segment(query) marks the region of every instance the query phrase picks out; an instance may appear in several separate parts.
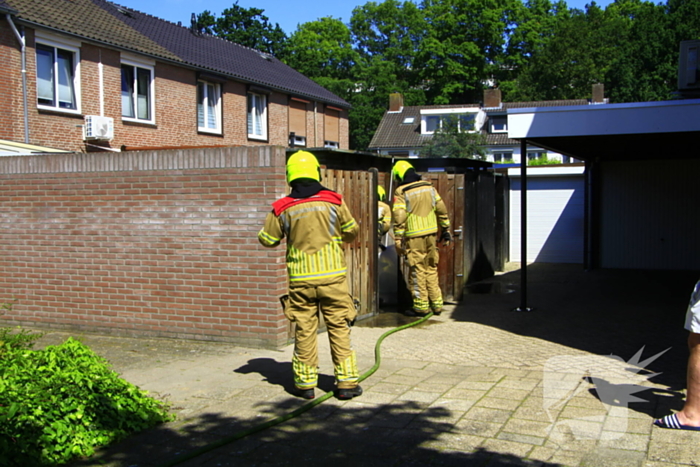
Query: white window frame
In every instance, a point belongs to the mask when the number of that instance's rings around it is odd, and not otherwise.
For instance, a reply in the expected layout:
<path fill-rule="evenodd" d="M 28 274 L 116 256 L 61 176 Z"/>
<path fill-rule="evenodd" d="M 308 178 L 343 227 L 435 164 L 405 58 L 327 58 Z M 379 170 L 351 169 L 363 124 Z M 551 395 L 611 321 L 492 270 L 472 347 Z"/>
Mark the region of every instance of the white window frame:
<path fill-rule="evenodd" d="M 506 160 L 510 160 L 513 161 L 513 151 L 496 151 L 492 153 L 492 159 L 494 163 L 502 163 Z M 500 155 L 503 159 L 499 161 L 496 160 L 496 155 Z"/>
<path fill-rule="evenodd" d="M 431 135 L 435 133 L 435 130 L 428 130 L 428 121 L 437 117 L 439 120 L 436 128 L 442 128 L 443 119 L 449 115 L 454 115 L 458 116 L 463 115 L 474 114 L 473 120 L 475 126 L 478 112 L 479 112 L 479 108 L 457 108 L 453 109 L 445 108 L 439 109 L 420 109 L 421 119 L 421 134 L 427 135 Z M 458 125 L 461 125 L 461 119 L 459 119 Z M 469 132 L 474 132 L 477 130 L 469 130 Z"/>
<path fill-rule="evenodd" d="M 151 124 L 155 124 L 155 64 L 154 62 L 132 57 L 122 55 L 120 70 L 120 87 L 122 80 L 122 67 L 126 66 L 134 68 L 134 74 L 132 88 L 131 102 L 136 106 L 133 117 L 124 115 L 124 99 L 123 90 L 120 89 L 121 99 L 121 108 L 122 120 L 125 121 Z M 137 69 L 145 70 L 149 72 L 150 79 L 148 89 L 148 106 L 149 118 L 139 118 L 138 97 L 137 92 L 138 76 Z"/>
<path fill-rule="evenodd" d="M 247 107 L 246 111 L 247 115 L 247 130 L 249 139 L 261 140 L 265 141 L 268 139 L 267 122 L 268 97 L 266 94 L 253 92 L 247 92 Z M 259 128 L 259 135 L 255 129 L 255 119 L 258 118 Z M 262 113 L 258 114 L 258 109 L 262 109 Z M 258 104 L 261 99 L 263 104 L 263 105 Z"/>
<path fill-rule="evenodd" d="M 547 158 L 548 154 L 546 150 L 542 149 L 533 149 L 531 150 L 527 150 L 527 152 L 526 157 L 527 161 L 536 160 L 544 157 Z"/>
<path fill-rule="evenodd" d="M 499 116 L 501 115 L 489 118 L 489 127 L 490 133 L 506 133 L 508 132 L 507 121 L 507 116 Z M 505 121 L 503 124 L 503 129 L 496 129 L 494 120 L 495 118 L 500 119 L 504 119 Z"/>
<path fill-rule="evenodd" d="M 221 100 L 222 96 L 220 84 L 204 80 L 198 80 L 197 85 L 197 117 L 198 131 L 207 133 L 222 134 L 222 111 Z M 200 125 L 200 110 L 202 113 L 202 121 L 204 125 Z M 209 95 L 213 91 L 214 97 Z M 215 102 L 211 105 L 212 98 Z M 209 126 L 212 122 L 214 127 Z M 211 113 L 215 114 L 212 117 Z"/>
<path fill-rule="evenodd" d="M 39 104 L 40 85 L 39 68 L 39 62 L 37 58 L 38 47 L 35 47 L 36 73 L 37 108 L 71 114 L 81 114 L 80 57 L 80 43 L 66 40 L 49 35 L 37 31 L 36 38 L 36 46 L 43 46 L 53 48 L 52 81 L 52 93 L 54 97 L 55 105 Z M 60 106 L 60 88 L 60 81 L 53 78 L 59 75 L 57 55 L 59 49 L 72 54 L 73 61 L 72 72 L 72 89 L 75 108 L 66 108 Z"/>

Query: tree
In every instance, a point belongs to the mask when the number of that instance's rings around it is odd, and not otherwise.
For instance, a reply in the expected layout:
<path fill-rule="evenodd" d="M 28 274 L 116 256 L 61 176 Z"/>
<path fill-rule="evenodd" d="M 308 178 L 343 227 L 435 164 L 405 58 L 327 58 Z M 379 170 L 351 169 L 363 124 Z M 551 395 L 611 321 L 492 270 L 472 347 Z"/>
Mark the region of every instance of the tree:
<path fill-rule="evenodd" d="M 301 24 L 295 32 L 288 39 L 286 51 L 282 58 L 285 63 L 301 73 L 313 79 L 321 78 L 339 80 L 352 80 L 352 75 L 359 58 L 359 53 L 354 49 L 349 28 L 341 20 L 330 17 L 325 17 L 314 21 Z M 347 91 L 342 94 L 347 96 Z"/>
<path fill-rule="evenodd" d="M 207 10 L 197 15 L 196 24 L 200 31 L 217 36 L 232 42 L 277 56 L 283 54 L 286 46 L 287 37 L 280 27 L 278 23 L 271 24 L 268 17 L 263 14 L 265 10 L 257 8 L 242 8 L 236 1 L 231 8 L 225 9 L 220 17 L 216 17 Z"/>
<path fill-rule="evenodd" d="M 466 158 L 480 160 L 484 160 L 486 152 L 485 150 L 486 138 L 480 131 L 474 131 L 473 122 L 468 129 L 463 128 L 464 124 L 464 120 L 455 115 L 450 115 L 442 119 L 440 128 L 436 130 L 429 142 L 420 150 L 420 157 L 441 157 Z"/>
<path fill-rule="evenodd" d="M 484 82 L 496 67 L 502 56 L 506 37 L 511 25 L 511 14 L 519 0 L 423 0 L 422 6 L 427 23 L 427 32 L 421 44 L 416 66 L 421 71 L 421 84 L 425 87 L 429 102 L 436 104 L 448 104 L 477 102 L 481 99 Z"/>
<path fill-rule="evenodd" d="M 494 85 L 498 86 L 502 93 L 504 101 L 516 101 L 519 96 L 519 85 L 517 78 L 538 50 L 542 50 L 549 41 L 554 36 L 556 24 L 560 19 L 569 15 L 567 4 L 562 0 L 553 3 L 548 0 L 528 0 L 523 3 L 518 1 L 513 4 L 512 9 L 508 13 L 509 22 L 507 26 L 508 30 L 504 54 L 497 61 L 491 77 Z"/>

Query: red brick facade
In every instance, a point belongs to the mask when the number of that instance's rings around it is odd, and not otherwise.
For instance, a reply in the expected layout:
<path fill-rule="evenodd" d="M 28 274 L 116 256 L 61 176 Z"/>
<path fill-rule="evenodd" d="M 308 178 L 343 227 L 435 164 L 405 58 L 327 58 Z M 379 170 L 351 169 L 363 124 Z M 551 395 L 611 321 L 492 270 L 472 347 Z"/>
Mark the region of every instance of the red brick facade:
<path fill-rule="evenodd" d="M 132 148 L 195 146 L 277 145 L 288 147 L 289 129 L 289 101 L 292 96 L 272 90 L 268 96 L 268 139 L 263 141 L 247 138 L 247 87 L 245 83 L 228 80 L 222 86 L 222 109 L 223 117 L 222 134 L 214 135 L 197 131 L 197 71 L 180 67 L 161 61 L 155 61 L 155 124 L 135 123 L 121 120 L 121 61 L 123 57 L 119 51 L 85 42 L 80 42 L 80 93 L 81 111 L 79 115 L 37 109 L 37 95 L 35 31 L 26 27 L 27 95 L 29 122 L 29 143 L 77 152 L 87 152 L 97 149 L 83 142 L 83 117 L 87 115 L 103 115 L 114 119 L 114 139 L 107 143 L 87 142 L 118 149 L 124 146 Z M 5 18 L 0 20 L 0 58 L 3 64 L 0 74 L 0 91 L 6 104 L 0 119 L 0 138 L 24 143 L 24 124 L 22 94 L 20 45 Z M 308 105 L 307 146 L 312 147 L 324 147 L 324 103 L 316 102 Z M 340 149 L 349 149 L 349 135 L 347 109 L 340 113 Z M 100 68 L 102 72 L 103 99 L 100 103 Z"/>
<path fill-rule="evenodd" d="M 284 171 L 285 151 L 282 147 L 263 146 L 150 152 L 70 154 L 0 158 L 0 304 L 16 300 L 12 310 L 1 317 L 2 325 L 22 325 L 98 332 L 225 341 L 248 346 L 276 348 L 288 341 L 288 323 L 280 309 L 279 297 L 286 292 L 285 249 L 264 249 L 256 239 L 271 202 L 287 193 Z"/>

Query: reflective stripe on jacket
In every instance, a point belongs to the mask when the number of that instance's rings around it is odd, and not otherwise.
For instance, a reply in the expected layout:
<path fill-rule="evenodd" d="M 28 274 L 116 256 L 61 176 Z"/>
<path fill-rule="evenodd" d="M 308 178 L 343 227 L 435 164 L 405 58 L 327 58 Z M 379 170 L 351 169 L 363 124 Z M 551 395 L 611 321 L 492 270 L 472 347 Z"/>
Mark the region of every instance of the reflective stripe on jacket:
<path fill-rule="evenodd" d="M 316 284 L 321 284 L 346 273 L 345 255 L 340 243 L 353 241 L 360 229 L 341 196 L 331 192 L 337 199 L 327 196 L 298 199 L 291 202 L 286 198 L 275 203 L 276 209 L 268 213 L 263 228 L 258 235 L 259 242 L 265 247 L 274 247 L 280 244 L 282 238 L 287 237 L 287 251 L 286 260 L 290 283 L 299 283 L 309 281 Z"/>
<path fill-rule="evenodd" d="M 393 206 L 394 222 L 394 232 L 397 238 L 403 238 L 418 237 L 438 233 L 438 224 L 443 228 L 449 228 L 450 223 L 446 207 L 436 189 L 427 181 L 417 181 L 396 188 Z"/>

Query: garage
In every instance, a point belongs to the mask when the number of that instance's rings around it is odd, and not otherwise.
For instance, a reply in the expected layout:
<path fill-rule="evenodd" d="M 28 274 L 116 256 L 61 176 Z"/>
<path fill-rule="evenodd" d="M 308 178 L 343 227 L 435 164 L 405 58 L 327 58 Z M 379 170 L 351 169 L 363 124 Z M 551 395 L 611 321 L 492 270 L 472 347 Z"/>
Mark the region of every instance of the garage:
<path fill-rule="evenodd" d="M 700 137 L 700 98 L 671 101 L 613 104 L 580 108 L 568 107 L 513 109 L 508 110 L 509 137 L 520 140 L 522 145 L 534 145 L 585 161 L 583 180 L 584 215 L 580 230 L 583 237 L 583 263 L 586 268 L 606 268 L 668 270 L 697 270 L 700 264 L 700 244 L 696 241 L 700 226 L 700 196 L 696 187 L 697 171 L 700 167 L 697 148 Z M 524 175 L 526 189 L 518 191 L 526 200 L 525 229 L 515 219 L 510 228 L 527 232 L 524 239 L 527 261 L 542 261 L 548 249 L 541 238 L 556 230 L 556 224 L 539 219 L 538 203 L 548 195 L 546 190 L 539 190 L 535 168 L 521 168 L 520 184 Z M 555 208 L 565 213 L 568 201 L 552 199 Z M 523 207 L 518 199 L 511 207 L 515 211 Z M 511 249 L 511 260 L 517 260 L 518 254 Z M 514 242 L 518 252 L 523 256 L 521 245 Z"/>
<path fill-rule="evenodd" d="M 566 166 L 536 167 L 528 168 L 527 203 L 528 222 L 527 227 L 527 262 L 566 263 L 582 264 L 584 259 L 584 211 L 585 207 L 584 184 L 584 166 L 580 164 Z M 510 168 L 507 173 L 511 181 L 509 219 L 510 231 L 509 248 L 511 260 L 519 261 L 522 256 L 521 251 L 521 181 L 519 168 Z"/>

